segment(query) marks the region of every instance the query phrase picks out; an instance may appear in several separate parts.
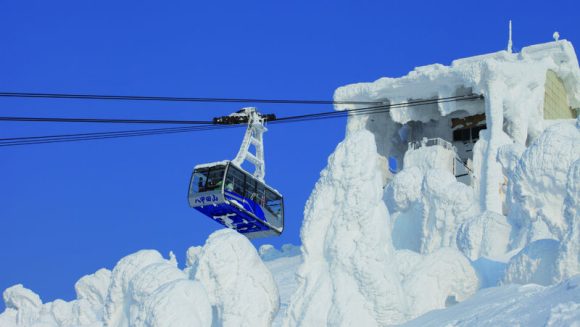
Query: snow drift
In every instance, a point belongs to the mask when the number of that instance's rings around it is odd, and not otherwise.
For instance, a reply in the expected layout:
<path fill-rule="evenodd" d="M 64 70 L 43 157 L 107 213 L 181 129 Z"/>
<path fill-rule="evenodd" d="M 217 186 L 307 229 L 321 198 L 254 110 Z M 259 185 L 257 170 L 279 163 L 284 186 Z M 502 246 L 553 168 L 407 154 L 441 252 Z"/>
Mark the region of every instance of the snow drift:
<path fill-rule="evenodd" d="M 569 326 L 580 326 L 580 276 L 551 287 L 544 287 L 536 285 L 526 285 L 522 286 L 514 285 L 484 289 L 471 298 L 445 310 L 435 310 L 418 318 L 403 325 L 405 326 L 429 327 L 448 326 L 466 327 L 471 326 L 546 326 L 550 327 Z"/>

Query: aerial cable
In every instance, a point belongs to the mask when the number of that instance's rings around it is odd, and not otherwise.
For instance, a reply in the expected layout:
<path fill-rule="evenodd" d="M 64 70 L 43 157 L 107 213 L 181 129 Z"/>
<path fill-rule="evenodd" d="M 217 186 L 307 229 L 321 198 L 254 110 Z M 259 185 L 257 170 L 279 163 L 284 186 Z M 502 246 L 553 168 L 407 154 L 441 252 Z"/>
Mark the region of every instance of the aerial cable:
<path fill-rule="evenodd" d="M 192 126 L 190 127 L 162 128 L 154 129 L 127 130 L 121 131 L 96 132 L 88 133 L 61 134 L 57 135 L 41 136 L 22 137 L 4 138 L 0 139 L 0 142 L 9 141 L 32 140 L 38 140 L 52 138 L 82 137 L 86 136 L 89 137 L 94 136 L 109 135 L 113 135 L 129 133 L 154 132 L 170 131 L 185 130 L 194 130 L 200 128 L 197 126 Z"/>
<path fill-rule="evenodd" d="M 128 137 L 154 135 L 179 133 L 212 130 L 219 129 L 241 127 L 239 126 L 234 125 L 230 126 L 199 126 L 171 128 L 136 130 L 113 132 L 70 134 L 29 137 L 21 137 L 0 139 L 0 147 L 9 146 L 38 144 L 64 142 L 95 140 Z"/>
<path fill-rule="evenodd" d="M 66 118 L 46 117 L 42 118 L 36 117 L 0 117 L 0 121 L 9 121 L 32 122 L 56 122 L 69 123 L 73 122 L 78 123 L 113 123 L 136 124 L 179 124 L 194 125 L 213 124 L 213 121 L 203 121 L 181 120 L 158 120 L 136 119 L 110 119 L 88 118 Z"/>
<path fill-rule="evenodd" d="M 424 100 L 410 101 L 405 103 L 387 104 L 376 106 L 366 107 L 340 111 L 334 111 L 293 116 L 281 117 L 271 121 L 270 123 L 278 123 L 294 121 L 303 121 L 346 116 L 351 115 L 371 114 L 387 112 L 392 108 L 408 107 L 455 101 L 480 99 L 480 95 L 469 95 L 467 96 L 457 96 L 442 98 Z M 178 124 L 193 125 L 195 124 L 204 125 L 214 124 L 212 121 L 182 120 L 165 120 L 131 119 L 89 118 L 70 118 L 48 117 L 0 117 L 0 121 L 40 122 L 82 123 L 116 123 L 139 124 Z"/>
<path fill-rule="evenodd" d="M 224 98 L 202 97 L 180 97 L 158 96 L 145 96 L 123 95 L 105 95 L 83 94 L 44 93 L 16 92 L 0 92 L 0 97 L 25 98 L 40 98 L 63 99 L 101 100 L 116 100 L 139 101 L 162 101 L 179 102 L 232 103 L 257 103 L 280 104 L 306 104 L 317 105 L 340 104 L 366 105 L 373 104 L 380 104 L 383 102 L 371 101 L 344 101 L 322 100 L 292 99 L 269 99 L 247 98 Z"/>
<path fill-rule="evenodd" d="M 181 127 L 138 130 L 134 130 L 113 132 L 105 132 L 74 134 L 69 134 L 45 136 L 10 138 L 0 139 L 0 146 L 8 146 L 63 142 L 93 140 L 127 137 L 153 135 L 211 130 L 232 127 L 237 127 L 244 126 L 239 124 L 227 125 L 212 125 L 204 121 L 202 125 Z M 352 116 L 376 114 L 390 111 L 392 108 L 416 106 L 422 105 L 455 101 L 482 99 L 481 95 L 467 95 L 425 100 L 412 101 L 405 103 L 368 107 L 339 111 L 284 117 L 272 121 L 269 123 L 285 123 L 307 121 L 343 117 L 350 115 Z M 68 122 L 74 120 L 88 120 L 84 119 L 63 118 Z M 10 118 L 23 118 L 21 117 L 1 117 L 5 120 L 10 120 Z M 132 120 L 130 121 L 144 123 L 148 120 Z M 96 119 L 100 122 L 104 122 L 112 119 Z M 48 118 L 37 118 L 46 120 Z M 189 122 L 187 121 L 176 121 L 179 122 Z M 41 121 L 39 120 L 30 120 L 33 121 Z"/>

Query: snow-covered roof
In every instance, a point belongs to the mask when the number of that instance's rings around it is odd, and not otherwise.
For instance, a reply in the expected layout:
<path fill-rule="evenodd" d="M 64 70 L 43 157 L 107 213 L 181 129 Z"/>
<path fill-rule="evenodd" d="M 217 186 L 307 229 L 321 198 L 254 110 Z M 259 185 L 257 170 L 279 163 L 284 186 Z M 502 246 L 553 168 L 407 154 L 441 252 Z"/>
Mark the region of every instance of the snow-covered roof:
<path fill-rule="evenodd" d="M 350 84 L 336 89 L 334 96 L 335 101 L 383 101 L 387 100 L 391 103 L 403 103 L 410 100 L 440 98 L 474 93 L 488 95 L 492 84 L 497 85 L 506 92 L 508 102 L 511 94 L 514 101 L 533 101 L 534 106 L 543 99 L 546 71 L 551 69 L 562 79 L 568 93 L 570 105 L 575 108 L 580 107 L 580 72 L 575 51 L 571 43 L 565 40 L 561 40 L 522 48 L 520 53 L 511 53 L 503 51 L 454 60 L 449 66 L 435 64 L 418 67 L 406 75 L 398 78 L 383 77 L 374 82 Z M 453 101 L 431 106 L 433 110 L 426 110 L 426 106 L 393 108 L 390 113 L 393 120 L 402 124 L 411 120 L 424 121 L 447 115 L 455 111 L 464 110 L 471 114 L 483 113 L 484 107 L 481 101 Z M 356 105 L 336 105 L 336 110 L 345 110 L 357 108 Z"/>

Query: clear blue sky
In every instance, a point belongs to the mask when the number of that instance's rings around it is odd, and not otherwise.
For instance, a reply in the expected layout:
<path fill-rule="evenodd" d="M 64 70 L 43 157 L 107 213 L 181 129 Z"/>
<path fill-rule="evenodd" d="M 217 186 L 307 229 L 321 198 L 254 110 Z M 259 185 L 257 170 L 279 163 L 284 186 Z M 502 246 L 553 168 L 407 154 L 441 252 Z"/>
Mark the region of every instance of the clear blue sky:
<path fill-rule="evenodd" d="M 507 42 L 507 21 L 513 19 L 515 51 L 526 45 L 550 41 L 554 30 L 577 45 L 580 41 L 577 1 L 397 1 L 104 1 L 0 1 L 0 91 L 218 97 L 330 99 L 336 86 L 403 75 L 414 67 L 434 63 L 450 64 L 452 59 L 503 50 Z M 140 249 L 154 248 L 166 255 L 172 249 L 182 263 L 187 247 L 200 244 L 220 226 L 187 206 L 186 196 L 191 170 L 195 164 L 234 158 L 244 130 L 234 130 L 109 140 L 0 148 L 0 290 L 20 282 L 38 293 L 44 301 L 74 298 L 74 282 L 104 266 L 111 269 L 120 258 Z M 281 237 L 255 241 L 256 247 L 267 242 L 279 246 L 285 243 L 298 243 L 304 205 L 330 153 L 344 135 L 344 119 L 271 126 L 266 136 L 267 182 L 286 196 L 286 230 Z M 0 98 L 1 116 L 35 116 L 184 119 L 203 120 L 241 109 L 238 104 L 144 103 Z M 9 137 L 154 127 L 148 126 L 105 126 L 0 122 L 0 138 Z M 259 105 L 260 111 L 281 116 L 330 110 L 329 106 L 281 105 Z"/>

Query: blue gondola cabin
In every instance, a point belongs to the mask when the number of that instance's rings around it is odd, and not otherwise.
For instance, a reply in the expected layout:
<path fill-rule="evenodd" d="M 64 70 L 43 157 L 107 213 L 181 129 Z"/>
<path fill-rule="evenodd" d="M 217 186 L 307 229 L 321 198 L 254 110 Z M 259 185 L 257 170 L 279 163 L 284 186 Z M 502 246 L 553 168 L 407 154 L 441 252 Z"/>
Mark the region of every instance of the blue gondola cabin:
<path fill-rule="evenodd" d="M 229 161 L 215 163 L 196 166 L 191 179 L 188 198 L 190 206 L 223 225 L 239 232 L 250 238 L 277 236 L 282 233 L 284 226 L 284 215 L 283 198 L 281 194 Z"/>

